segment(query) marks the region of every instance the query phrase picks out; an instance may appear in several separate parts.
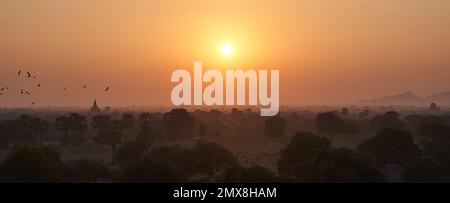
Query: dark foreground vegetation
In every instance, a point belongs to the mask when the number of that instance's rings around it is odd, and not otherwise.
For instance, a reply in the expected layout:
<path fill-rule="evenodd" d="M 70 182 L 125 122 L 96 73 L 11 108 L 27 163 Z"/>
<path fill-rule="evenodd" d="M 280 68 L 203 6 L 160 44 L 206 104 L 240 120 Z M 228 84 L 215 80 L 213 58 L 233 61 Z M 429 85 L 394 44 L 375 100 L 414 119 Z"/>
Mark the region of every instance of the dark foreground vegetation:
<path fill-rule="evenodd" d="M 0 182 L 450 182 L 450 113 L 442 112 L 413 111 L 385 109 L 370 110 L 353 107 L 348 109 L 315 111 L 310 110 L 286 111 L 275 117 L 265 118 L 250 110 L 243 111 L 235 109 L 229 112 L 214 110 L 189 112 L 184 109 L 173 109 L 167 113 L 133 112 L 115 112 L 97 115 L 77 113 L 49 112 L 29 112 L 19 115 L 3 112 L 0 123 Z"/>

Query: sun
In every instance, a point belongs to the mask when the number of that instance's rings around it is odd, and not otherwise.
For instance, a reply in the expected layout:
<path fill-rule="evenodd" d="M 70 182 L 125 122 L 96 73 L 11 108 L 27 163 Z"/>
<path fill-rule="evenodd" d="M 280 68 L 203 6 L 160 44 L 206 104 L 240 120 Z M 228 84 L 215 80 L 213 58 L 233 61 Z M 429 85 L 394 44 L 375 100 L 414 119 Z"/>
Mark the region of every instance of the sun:
<path fill-rule="evenodd" d="M 229 44 L 223 44 L 220 49 L 221 52 L 223 56 L 228 57 L 232 55 L 233 53 L 233 47 Z"/>

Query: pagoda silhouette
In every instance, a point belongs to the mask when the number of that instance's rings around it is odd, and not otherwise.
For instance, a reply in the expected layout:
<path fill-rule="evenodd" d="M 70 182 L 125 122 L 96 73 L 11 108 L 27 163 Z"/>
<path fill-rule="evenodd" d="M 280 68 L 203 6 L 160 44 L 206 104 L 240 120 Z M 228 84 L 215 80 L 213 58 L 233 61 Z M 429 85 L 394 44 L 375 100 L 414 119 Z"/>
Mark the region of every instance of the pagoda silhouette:
<path fill-rule="evenodd" d="M 89 113 L 93 114 L 100 113 L 101 113 L 101 109 L 99 108 L 97 104 L 96 100 L 95 98 L 92 106 L 90 109 Z"/>

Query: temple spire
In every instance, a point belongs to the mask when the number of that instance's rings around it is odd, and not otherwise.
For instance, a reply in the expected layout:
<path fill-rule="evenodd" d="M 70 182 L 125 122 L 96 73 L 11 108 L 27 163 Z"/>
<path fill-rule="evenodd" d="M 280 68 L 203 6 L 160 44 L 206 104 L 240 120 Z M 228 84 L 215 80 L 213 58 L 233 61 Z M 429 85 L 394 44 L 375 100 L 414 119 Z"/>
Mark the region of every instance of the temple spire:
<path fill-rule="evenodd" d="M 92 107 L 91 107 L 89 112 L 92 113 L 100 113 L 101 111 L 99 107 L 98 106 L 96 99 L 94 97 L 94 101 Z"/>

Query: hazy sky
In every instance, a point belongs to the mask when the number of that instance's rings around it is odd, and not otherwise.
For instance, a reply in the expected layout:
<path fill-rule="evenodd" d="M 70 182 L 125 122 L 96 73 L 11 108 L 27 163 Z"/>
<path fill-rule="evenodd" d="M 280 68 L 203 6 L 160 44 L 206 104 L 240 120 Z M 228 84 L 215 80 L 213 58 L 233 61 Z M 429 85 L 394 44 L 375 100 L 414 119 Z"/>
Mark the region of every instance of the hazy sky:
<path fill-rule="evenodd" d="M 450 90 L 450 0 L 315 0 L 233 1 L 113 0 L 0 0 L 0 87 L 8 86 L 10 90 L 0 98 L 0 106 L 26 106 L 35 100 L 37 105 L 80 106 L 90 105 L 95 96 L 102 105 L 118 106 L 137 105 L 170 105 L 170 93 L 174 84 L 170 83 L 170 76 L 173 70 L 180 68 L 192 69 L 194 60 L 203 61 L 206 68 L 280 68 L 281 104 L 321 104 L 340 103 L 410 91 L 423 95 Z M 219 47 L 226 42 L 233 46 L 233 56 L 225 57 L 220 54 Z M 19 69 L 36 74 L 38 78 L 34 80 L 16 77 Z M 32 91 L 32 96 L 18 95 L 20 88 Z M 109 85 L 112 91 L 106 94 L 102 91 Z M 88 83 L 87 90 L 81 87 Z"/>

